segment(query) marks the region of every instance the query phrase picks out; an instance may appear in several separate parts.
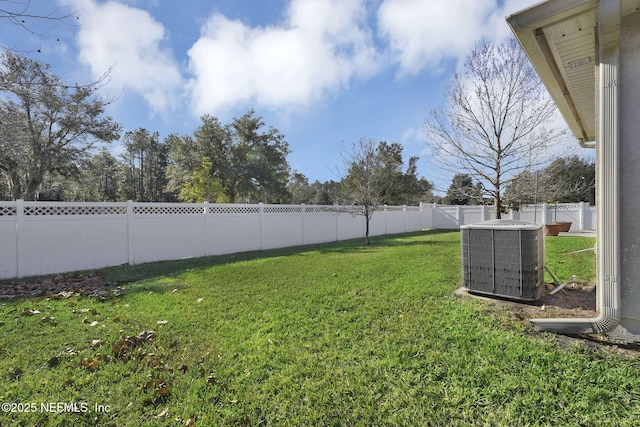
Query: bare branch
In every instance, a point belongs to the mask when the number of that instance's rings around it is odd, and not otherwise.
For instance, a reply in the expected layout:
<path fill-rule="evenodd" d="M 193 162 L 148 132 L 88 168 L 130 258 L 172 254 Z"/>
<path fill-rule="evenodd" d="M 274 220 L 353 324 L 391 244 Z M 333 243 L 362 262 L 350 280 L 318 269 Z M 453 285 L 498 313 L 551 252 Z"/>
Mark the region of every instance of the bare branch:
<path fill-rule="evenodd" d="M 72 26 L 79 18 L 76 11 L 68 12 L 61 7 L 55 8 L 47 12 L 36 12 L 32 11 L 32 4 L 30 0 L 0 0 L 0 23 L 4 22 L 19 28 L 34 36 L 39 37 L 42 39 L 52 37 L 41 30 L 36 30 L 36 28 L 45 26 L 49 23 L 59 23 L 63 25 Z M 27 52 L 27 50 L 21 49 L 16 46 L 10 46 L 0 45 L 0 50 L 15 52 Z M 72 20 L 75 16 L 76 20 Z M 40 52 L 40 48 L 36 50 Z"/>
<path fill-rule="evenodd" d="M 499 45 L 483 42 L 474 47 L 469 53 L 462 71 L 454 75 L 451 85 L 445 90 L 450 103 L 446 109 L 433 110 L 425 125 L 432 150 L 445 170 L 468 173 L 480 182 L 485 192 L 493 198 L 498 219 L 502 211 L 501 198 L 502 188 L 522 172 L 549 160 L 547 145 L 565 134 L 565 129 L 551 129 L 544 127 L 556 113 L 556 108 L 525 55 L 513 39 Z"/>

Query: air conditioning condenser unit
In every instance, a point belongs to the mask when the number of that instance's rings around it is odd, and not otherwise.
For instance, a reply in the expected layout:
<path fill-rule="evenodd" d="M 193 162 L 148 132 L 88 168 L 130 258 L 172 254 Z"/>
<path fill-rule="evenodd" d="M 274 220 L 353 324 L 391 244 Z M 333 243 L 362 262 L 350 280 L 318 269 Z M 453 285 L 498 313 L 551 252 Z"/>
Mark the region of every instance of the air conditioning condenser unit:
<path fill-rule="evenodd" d="M 544 233 L 541 225 L 522 221 L 501 219 L 482 222 L 461 226 L 462 268 L 463 288 L 472 293 L 532 301 L 540 299 L 544 290 Z"/>

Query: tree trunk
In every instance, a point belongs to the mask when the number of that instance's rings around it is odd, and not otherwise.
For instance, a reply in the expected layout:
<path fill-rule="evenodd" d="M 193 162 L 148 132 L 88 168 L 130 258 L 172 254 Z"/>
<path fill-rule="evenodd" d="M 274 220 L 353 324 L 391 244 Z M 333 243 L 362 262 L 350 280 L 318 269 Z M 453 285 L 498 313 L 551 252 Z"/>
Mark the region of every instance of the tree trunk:
<path fill-rule="evenodd" d="M 35 201 L 41 186 L 42 182 L 42 178 L 34 177 L 29 177 L 27 180 L 23 199 L 26 201 Z"/>
<path fill-rule="evenodd" d="M 365 216 L 365 241 L 366 245 L 370 245 L 369 236 L 370 222 L 370 218 L 371 216 L 368 212 Z"/>
<path fill-rule="evenodd" d="M 494 200 L 494 204 L 496 219 L 501 219 L 502 215 L 502 201 L 499 191 L 495 196 Z"/>

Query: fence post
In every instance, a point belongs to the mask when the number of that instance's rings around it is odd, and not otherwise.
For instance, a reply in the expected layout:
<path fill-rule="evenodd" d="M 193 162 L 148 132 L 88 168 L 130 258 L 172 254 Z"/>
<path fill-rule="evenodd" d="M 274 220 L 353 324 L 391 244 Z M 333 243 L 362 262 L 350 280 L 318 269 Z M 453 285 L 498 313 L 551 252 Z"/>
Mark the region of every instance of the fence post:
<path fill-rule="evenodd" d="M 384 208 L 384 233 L 385 235 L 388 234 L 388 213 L 387 206 L 385 203 Z"/>
<path fill-rule="evenodd" d="M 264 206 L 262 202 L 259 202 L 259 244 L 260 250 L 263 250 L 263 224 Z"/>
<path fill-rule="evenodd" d="M 435 227 L 436 221 L 435 223 L 436 218 L 436 214 L 437 204 L 433 202 L 431 214 L 432 218 L 432 228 L 435 229 L 436 229 L 436 225 Z"/>
<path fill-rule="evenodd" d="M 456 207 L 456 211 L 458 226 L 460 226 L 464 225 L 465 218 L 464 217 L 464 211 L 462 207 L 463 206 L 457 205 Z"/>
<path fill-rule="evenodd" d="M 542 204 L 542 225 L 544 225 L 548 224 L 547 211 L 547 204 L 546 202 Z"/>
<path fill-rule="evenodd" d="M 209 234 L 208 236 L 209 230 L 208 218 L 209 208 L 208 203 L 206 200 L 203 204 L 204 225 L 204 229 L 202 234 L 204 241 L 204 253 L 205 257 L 210 255 L 208 241 L 209 243 Z"/>
<path fill-rule="evenodd" d="M 579 220 L 578 227 L 580 231 L 584 230 L 584 213 L 585 207 L 584 209 L 585 204 L 584 202 L 580 202 L 579 205 Z"/>
<path fill-rule="evenodd" d="M 407 233 L 407 214 L 406 205 L 403 205 L 403 232 Z"/>
<path fill-rule="evenodd" d="M 302 244 L 304 245 L 306 244 L 305 231 L 305 219 L 306 207 L 305 203 L 301 203 L 301 215 L 302 231 Z"/>
<path fill-rule="evenodd" d="M 16 205 L 16 236 L 15 234 L 16 242 L 16 271 L 17 277 L 23 277 L 26 275 L 23 267 L 24 263 L 22 261 L 26 262 L 27 258 L 25 253 L 24 230 L 24 199 L 18 199 L 15 201 Z"/>
<path fill-rule="evenodd" d="M 128 261 L 128 265 L 134 265 L 135 261 L 133 243 L 133 201 L 128 199 L 127 204 L 127 239 Z"/>
<path fill-rule="evenodd" d="M 512 207 L 510 211 L 510 219 L 513 220 L 519 220 L 520 218 L 520 212 L 515 209 Z"/>

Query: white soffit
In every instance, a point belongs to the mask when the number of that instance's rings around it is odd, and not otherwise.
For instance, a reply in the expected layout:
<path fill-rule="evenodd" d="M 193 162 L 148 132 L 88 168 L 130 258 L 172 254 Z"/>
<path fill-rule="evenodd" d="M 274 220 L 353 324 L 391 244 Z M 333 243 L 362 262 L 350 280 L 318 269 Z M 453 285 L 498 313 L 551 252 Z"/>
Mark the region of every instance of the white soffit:
<path fill-rule="evenodd" d="M 507 21 L 559 108 L 565 120 L 576 137 L 586 142 L 595 140 L 596 114 L 596 94 L 597 36 L 598 0 L 549 0 L 507 17 Z M 622 16 L 640 11 L 640 0 L 622 0 Z"/>
<path fill-rule="evenodd" d="M 513 15 L 506 19 L 556 103 L 563 116 L 576 138 L 586 141 L 595 140 L 595 126 L 596 122 L 595 103 L 596 28 L 598 4 L 596 0 L 549 0 Z"/>

